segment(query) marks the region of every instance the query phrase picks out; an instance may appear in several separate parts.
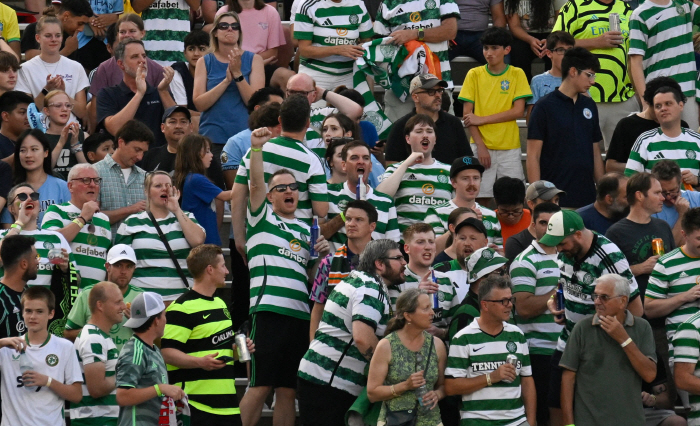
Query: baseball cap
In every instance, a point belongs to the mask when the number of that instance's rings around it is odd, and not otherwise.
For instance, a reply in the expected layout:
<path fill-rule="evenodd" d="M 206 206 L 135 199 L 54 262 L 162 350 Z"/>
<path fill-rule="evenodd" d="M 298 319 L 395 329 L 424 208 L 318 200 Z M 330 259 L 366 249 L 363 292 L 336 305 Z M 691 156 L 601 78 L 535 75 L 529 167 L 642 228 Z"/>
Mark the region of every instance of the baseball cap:
<path fill-rule="evenodd" d="M 164 113 L 162 119 L 163 124 L 169 116 L 170 117 L 173 113 L 178 112 L 183 112 L 190 121 L 191 119 L 191 114 L 188 108 L 184 106 L 179 105 L 175 105 L 166 109 Z"/>
<path fill-rule="evenodd" d="M 451 166 L 450 173 L 450 178 L 454 178 L 458 173 L 464 170 L 471 169 L 477 169 L 482 175 L 485 169 L 481 164 L 477 157 L 468 156 L 464 156 L 454 160 Z"/>
<path fill-rule="evenodd" d="M 502 256 L 495 250 L 489 247 L 484 247 L 473 252 L 470 256 L 465 259 L 466 267 L 468 274 L 468 282 L 473 283 L 479 279 L 500 268 L 508 262 L 508 259 Z"/>
<path fill-rule="evenodd" d="M 132 328 L 137 328 L 144 324 L 150 317 L 158 314 L 165 310 L 165 306 L 163 302 L 162 298 L 159 294 L 152 292 L 143 292 L 136 296 L 131 303 L 131 317 L 124 325 L 125 327 Z"/>
<path fill-rule="evenodd" d="M 413 78 L 410 83 L 409 93 L 412 94 L 419 89 L 430 89 L 436 86 L 447 88 L 449 83 L 440 79 L 432 74 L 423 74 Z"/>
<path fill-rule="evenodd" d="M 108 252 L 107 257 L 107 262 L 113 265 L 122 260 L 128 260 L 136 264 L 136 258 L 134 250 L 129 246 L 125 244 L 117 244 L 111 248 Z"/>
<path fill-rule="evenodd" d="M 459 230 L 466 226 L 470 226 L 474 228 L 478 231 L 482 233 L 486 237 L 488 237 L 486 229 L 482 222 L 476 218 L 470 217 L 459 223 L 455 228 L 455 234 L 459 232 Z"/>
<path fill-rule="evenodd" d="M 582 218 L 576 211 L 570 210 L 563 210 L 554 214 L 553 214 L 549 220 L 547 233 L 538 241 L 547 246 L 553 247 L 559 244 L 568 236 L 573 234 L 577 231 L 584 230 L 585 228 Z"/>
<path fill-rule="evenodd" d="M 544 200 L 549 201 L 555 196 L 559 194 L 566 194 L 566 192 L 557 188 L 554 184 L 548 181 L 543 180 L 539 180 L 529 185 L 526 192 L 526 199 L 529 201 L 535 200 L 537 198 Z"/>

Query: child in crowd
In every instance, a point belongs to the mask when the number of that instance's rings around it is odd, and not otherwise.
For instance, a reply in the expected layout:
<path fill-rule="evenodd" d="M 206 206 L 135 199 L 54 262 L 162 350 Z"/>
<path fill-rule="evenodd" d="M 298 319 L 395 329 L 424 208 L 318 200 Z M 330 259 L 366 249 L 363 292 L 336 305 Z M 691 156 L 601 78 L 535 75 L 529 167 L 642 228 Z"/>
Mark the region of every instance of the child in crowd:
<path fill-rule="evenodd" d="M 190 111 L 192 119 L 195 124 L 195 129 L 198 128 L 199 118 L 200 113 L 194 105 L 192 97 L 194 82 L 194 75 L 197 61 L 208 52 L 210 40 L 209 34 L 200 30 L 196 30 L 191 32 L 185 37 L 184 42 L 185 48 L 184 53 L 185 61 L 173 63 L 172 67 L 175 72 L 170 87 L 175 99 L 187 99 L 187 107 Z"/>
<path fill-rule="evenodd" d="M 83 152 L 88 163 L 93 164 L 98 162 L 105 158 L 108 154 L 110 155 L 114 153 L 114 139 L 109 133 L 95 133 L 86 138 L 83 144 Z"/>
<path fill-rule="evenodd" d="M 569 33 L 562 31 L 554 31 L 547 37 L 546 54 L 551 60 L 552 64 L 552 68 L 548 71 L 533 77 L 531 84 L 532 97 L 527 102 L 527 121 L 529 124 L 530 115 L 535 104 L 538 100 L 547 94 L 552 92 L 561 85 L 562 79 L 562 72 L 561 68 L 562 60 L 566 51 L 575 46 L 575 40 Z"/>
<path fill-rule="evenodd" d="M 522 69 L 505 64 L 504 58 L 510 51 L 512 36 L 505 28 L 492 27 L 485 31 L 481 39 L 487 65 L 469 70 L 458 98 L 464 102 L 464 124 L 468 126 L 471 136 L 472 150 L 486 169 L 483 174 L 482 183 L 479 198 L 493 198 L 493 185 L 497 178 L 507 176 L 524 179 L 521 161 L 521 146 L 519 130 L 516 120 L 524 116 L 526 99 L 532 96 L 525 74 Z"/>

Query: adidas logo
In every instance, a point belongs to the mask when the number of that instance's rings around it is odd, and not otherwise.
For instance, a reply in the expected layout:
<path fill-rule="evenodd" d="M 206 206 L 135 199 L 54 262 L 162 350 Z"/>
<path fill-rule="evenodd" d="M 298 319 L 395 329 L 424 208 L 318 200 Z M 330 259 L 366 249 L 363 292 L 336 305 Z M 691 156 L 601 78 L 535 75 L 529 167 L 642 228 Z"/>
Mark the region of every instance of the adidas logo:
<path fill-rule="evenodd" d="M 665 157 L 662 152 L 659 152 L 654 158 L 655 160 L 660 159 L 665 159 Z"/>
<path fill-rule="evenodd" d="M 15 306 L 13 310 L 13 313 L 18 313 L 21 311 Z"/>
<path fill-rule="evenodd" d="M 128 253 L 124 250 L 119 254 L 125 255 Z"/>
<path fill-rule="evenodd" d="M 397 14 L 401 14 L 405 12 L 400 8 L 397 10 Z"/>
<path fill-rule="evenodd" d="M 417 177 L 413 173 L 406 179 L 409 180 L 413 180 L 413 181 L 417 180 Z"/>
<path fill-rule="evenodd" d="M 679 278 L 687 278 L 689 275 L 684 271 L 680 274 Z"/>
<path fill-rule="evenodd" d="M 328 19 L 330 18 L 326 19 L 323 23 L 324 26 L 329 26 L 333 25 L 330 19 Z"/>

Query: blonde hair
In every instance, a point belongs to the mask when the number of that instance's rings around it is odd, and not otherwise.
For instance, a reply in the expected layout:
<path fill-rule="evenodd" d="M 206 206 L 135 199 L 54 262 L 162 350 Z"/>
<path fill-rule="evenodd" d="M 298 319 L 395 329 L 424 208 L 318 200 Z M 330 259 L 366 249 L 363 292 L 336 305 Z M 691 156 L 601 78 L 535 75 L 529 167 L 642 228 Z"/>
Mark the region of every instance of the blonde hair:
<path fill-rule="evenodd" d="M 218 25 L 224 17 L 233 17 L 240 26 L 240 20 L 239 16 L 236 12 L 230 11 L 216 16 L 214 21 L 213 26 L 210 32 L 210 50 L 213 52 L 217 52 L 219 49 L 218 43 L 218 39 L 215 35 L 216 31 L 218 31 Z M 239 29 L 238 47 L 241 48 L 242 44 L 242 36 L 243 38 L 242 29 Z"/>
<path fill-rule="evenodd" d="M 150 198 L 149 196 L 150 190 L 154 176 L 159 175 L 163 175 L 168 177 L 171 181 L 172 186 L 172 178 L 168 172 L 161 170 L 155 170 L 155 171 L 147 173 L 144 182 L 144 188 L 146 204 L 146 209 L 150 211 Z"/>
<path fill-rule="evenodd" d="M 54 97 L 62 94 L 68 97 L 68 98 L 70 102 L 70 97 L 65 91 L 56 89 L 51 91 L 47 94 L 46 94 L 44 98 L 43 105 L 44 108 L 48 108 L 52 98 L 54 98 Z"/>
<path fill-rule="evenodd" d="M 43 11 L 44 15 L 40 17 L 36 24 L 35 30 L 36 34 L 41 34 L 45 26 L 49 24 L 55 24 L 59 26 L 62 31 L 62 26 L 61 22 L 56 15 L 56 10 L 52 8 L 48 8 Z"/>

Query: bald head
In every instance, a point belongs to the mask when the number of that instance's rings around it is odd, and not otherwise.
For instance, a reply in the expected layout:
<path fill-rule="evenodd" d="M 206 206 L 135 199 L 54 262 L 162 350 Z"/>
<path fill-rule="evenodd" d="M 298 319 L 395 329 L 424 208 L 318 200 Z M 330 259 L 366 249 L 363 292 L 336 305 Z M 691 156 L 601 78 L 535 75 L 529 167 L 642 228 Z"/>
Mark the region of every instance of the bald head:
<path fill-rule="evenodd" d="M 95 313 L 97 307 L 97 303 L 100 302 L 105 303 L 114 293 L 112 292 L 116 291 L 116 293 L 121 293 L 120 289 L 116 284 L 109 282 L 104 281 L 94 285 L 90 292 L 88 299 L 89 308 L 91 313 Z"/>
<path fill-rule="evenodd" d="M 287 90 L 294 91 L 304 91 L 308 92 L 314 90 L 315 90 L 315 83 L 312 77 L 308 75 L 303 73 L 299 73 L 290 78 L 287 83 Z"/>

